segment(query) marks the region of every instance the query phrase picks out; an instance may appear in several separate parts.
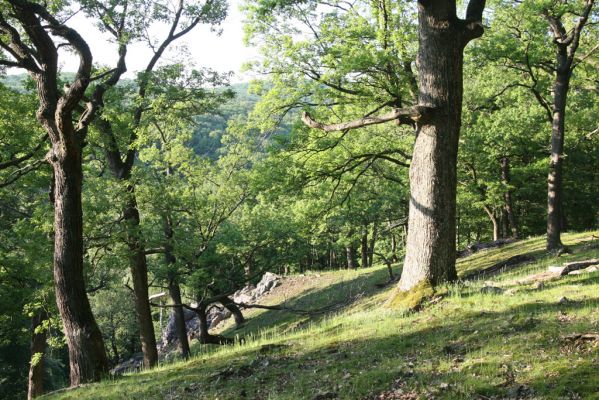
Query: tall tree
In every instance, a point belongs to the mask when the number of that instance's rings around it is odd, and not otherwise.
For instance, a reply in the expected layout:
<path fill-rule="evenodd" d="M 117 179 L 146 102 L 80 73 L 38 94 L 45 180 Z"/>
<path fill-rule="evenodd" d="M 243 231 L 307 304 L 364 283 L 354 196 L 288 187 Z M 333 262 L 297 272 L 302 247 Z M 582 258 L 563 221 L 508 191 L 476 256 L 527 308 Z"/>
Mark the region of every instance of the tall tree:
<path fill-rule="evenodd" d="M 148 2 L 128 0 L 112 1 L 87 0 L 86 4 L 88 13 L 99 21 L 100 28 L 110 33 L 118 45 L 118 63 L 101 84 L 97 85 L 94 95 L 104 107 L 103 94 L 116 85 L 126 71 L 126 59 L 129 43 L 140 40 L 154 51 L 142 72 L 137 76 L 134 103 L 114 96 L 106 106 L 115 108 L 119 114 L 117 120 L 127 119 L 129 124 L 120 124 L 111 119 L 108 113 L 103 113 L 102 118 L 96 119 L 95 128 L 101 133 L 108 166 L 114 178 L 124 183 L 126 200 L 122 210 L 126 234 L 125 240 L 129 249 L 129 264 L 135 297 L 135 305 L 139 323 L 144 363 L 148 367 L 156 364 L 158 360 L 155 336 L 148 296 L 148 268 L 144 240 L 140 231 L 141 219 L 135 191 L 135 182 L 131 179 L 137 154 L 136 142 L 138 133 L 143 124 L 144 113 L 148 108 L 148 98 L 154 95 L 163 96 L 163 108 L 174 102 L 173 97 L 190 95 L 178 93 L 176 86 L 172 84 L 168 87 L 171 91 L 164 90 L 157 94 L 156 87 L 155 71 L 170 46 L 202 23 L 213 25 L 219 24 L 226 15 L 226 2 L 219 0 L 208 0 L 202 4 L 182 0 L 174 3 L 158 0 Z M 157 40 L 148 33 L 155 22 L 167 25 L 167 35 L 153 43 Z"/>
<path fill-rule="evenodd" d="M 571 76 L 576 65 L 575 56 L 579 46 L 583 29 L 587 23 L 594 5 L 594 0 L 585 0 L 581 13 L 579 8 L 573 9 L 566 7 L 567 1 L 556 1 L 549 7 L 543 8 L 542 14 L 547 21 L 551 30 L 556 53 L 556 57 L 553 69 L 555 73 L 554 77 L 552 113 L 551 152 L 548 177 L 547 207 L 547 250 L 556 250 L 562 247 L 561 236 L 564 218 L 563 191 L 563 168 L 566 106 Z M 569 13 L 580 15 L 572 28 L 568 30 L 564 20 Z"/>
<path fill-rule="evenodd" d="M 482 47 L 483 54 L 505 70 L 515 74 L 515 78 L 506 86 L 503 92 L 515 88 L 525 88 L 543 110 L 547 121 L 551 126 L 550 154 L 547 187 L 547 215 L 546 226 L 548 250 L 559 250 L 562 246 L 560 236 L 564 226 L 566 211 L 564 207 L 564 174 L 566 118 L 566 111 L 570 116 L 588 107 L 590 102 L 586 102 L 585 107 L 568 108 L 568 103 L 588 90 L 580 77 L 585 75 L 584 65 L 591 60 L 598 49 L 596 31 L 589 26 L 593 26 L 597 16 L 594 0 L 567 1 L 557 0 L 509 2 L 510 7 L 497 8 L 494 18 L 497 29 L 493 31 L 486 49 Z M 574 82 L 575 90 L 571 90 Z"/>
<path fill-rule="evenodd" d="M 346 130 L 391 121 L 413 123 L 416 127 L 416 137 L 410 169 L 410 202 L 406 251 L 403 270 L 399 285 L 400 291 L 407 291 L 423 283 L 434 285 L 457 278 L 455 266 L 455 236 L 456 178 L 458 143 L 461 122 L 463 51 L 468 42 L 483 34 L 482 17 L 485 1 L 471 0 L 464 20 L 457 17 L 455 1 L 448 0 L 418 1 L 418 41 L 419 45 L 417 61 L 418 73 L 418 103 L 413 107 L 394 110 L 387 114 L 375 117 L 369 116 L 349 122 L 329 125 L 315 121 L 307 113 L 302 118 L 308 126 L 326 131 Z"/>
<path fill-rule="evenodd" d="M 91 79 L 92 57 L 89 47 L 77 32 L 60 22 L 42 5 L 24 0 L 10 0 L 1 8 L 0 23 L 1 36 L 0 43 L 5 57 L 0 60 L 1 65 L 26 69 L 35 82 L 40 105 L 37 114 L 38 120 L 48 134 L 52 147 L 46 158 L 53 168 L 53 186 L 51 196 L 54 206 L 54 279 L 57 305 L 62 319 L 69 352 L 70 374 L 71 385 L 77 385 L 83 382 L 97 380 L 108 370 L 108 363 L 101 333 L 93 316 L 86 292 L 83 271 L 83 222 L 81 193 L 83 176 L 82 167 L 82 150 L 88 128 L 98 105 L 87 101 L 84 111 L 77 117 L 75 110 L 80 104 Z M 58 46 L 55 39 L 65 40 L 65 44 L 74 50 L 80 62 L 73 81 L 61 92 L 58 86 Z"/>

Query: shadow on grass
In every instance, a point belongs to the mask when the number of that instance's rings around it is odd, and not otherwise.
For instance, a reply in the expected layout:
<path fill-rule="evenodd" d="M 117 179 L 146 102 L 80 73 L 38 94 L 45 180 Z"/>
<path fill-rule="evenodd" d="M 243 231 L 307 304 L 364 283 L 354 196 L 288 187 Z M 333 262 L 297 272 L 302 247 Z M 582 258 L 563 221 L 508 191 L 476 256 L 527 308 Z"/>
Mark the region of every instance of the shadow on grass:
<path fill-rule="evenodd" d="M 332 314 L 338 313 L 351 306 L 357 301 L 376 295 L 389 287 L 381 288 L 376 285 L 388 280 L 387 268 L 379 268 L 371 272 L 361 274 L 349 280 L 342 281 L 322 288 L 312 288 L 304 292 L 300 296 L 281 302 L 275 305 L 302 310 L 317 310 L 332 308 L 323 312 L 319 312 L 312 315 L 299 314 L 284 310 L 267 310 L 257 315 L 249 317 L 244 325 L 240 328 L 232 327 L 222 332 L 226 336 L 232 336 L 237 335 L 244 336 L 276 331 L 285 333 L 302 328 L 311 323 L 315 323 Z"/>
<path fill-rule="evenodd" d="M 337 325 L 314 329 L 316 334 L 332 338 L 327 346 L 309 352 L 295 346 L 263 354 L 256 348 L 244 347 L 222 355 L 217 354 L 143 374 L 138 374 L 103 383 L 98 390 L 87 388 L 87 397 L 80 396 L 81 391 L 72 391 L 65 398 L 106 398 L 141 399 L 159 398 L 202 399 L 264 399 L 268 398 L 311 399 L 319 392 L 337 393 L 341 399 L 359 399 L 397 386 L 422 393 L 423 398 L 432 397 L 431 390 L 438 390 L 434 398 L 461 399 L 507 396 L 509 391 L 520 385 L 530 388 L 540 398 L 599 398 L 599 381 L 597 377 L 599 350 L 583 348 L 565 349 L 560 337 L 570 333 L 581 333 L 580 329 L 597 329 L 587 322 L 563 323 L 557 321 L 557 314 L 599 307 L 599 299 L 595 293 L 593 298 L 564 304 L 544 301 L 520 304 L 500 312 L 478 310 L 449 315 L 426 322 L 431 315 L 425 311 L 415 317 L 418 321 L 398 323 L 398 332 L 391 334 L 388 328 L 378 337 L 376 328 L 371 328 L 372 337 L 365 339 L 353 339 L 346 334 L 337 341 L 333 340 L 342 327 Z M 358 299 L 354 296 L 360 292 L 362 298 L 374 296 L 382 290 L 374 285 L 387 279 L 384 267 L 327 287 L 310 290 L 284 304 L 296 308 L 319 307 L 342 302 L 346 308 Z M 297 330 L 326 316 L 309 317 L 278 311 L 266 311 L 250 319 L 242 330 L 228 330 L 226 334 L 256 334 L 264 330 Z M 599 275 L 595 273 L 569 277 L 546 283 L 545 290 L 568 285 L 595 285 L 599 283 Z M 583 258 L 576 253 L 563 259 Z M 575 249 L 586 244 L 569 245 Z M 512 257 L 513 253 L 505 253 L 504 258 Z M 532 365 L 532 371 L 526 371 L 527 365 Z M 365 320 L 363 324 L 377 324 Z"/>
<path fill-rule="evenodd" d="M 599 297 L 588 301 L 568 304 L 546 303 L 525 303 L 497 312 L 470 311 L 448 318 L 439 318 L 426 322 L 432 315 L 416 315 L 420 325 L 404 322 L 395 334 L 386 330 L 378 337 L 376 328 L 371 330 L 371 337 L 364 339 L 334 340 L 334 332 L 330 334 L 331 340 L 323 346 L 309 351 L 293 346 L 266 352 L 254 348 L 240 349 L 236 353 L 196 360 L 147 375 L 130 376 L 110 384 L 114 390 L 122 390 L 122 398 L 233 399 L 313 399 L 319 393 L 333 393 L 341 399 L 362 399 L 392 388 L 400 388 L 406 392 L 414 391 L 424 398 L 464 399 L 506 396 L 515 391 L 534 393 L 535 398 L 562 398 L 576 393 L 586 399 L 599 389 L 593 357 L 586 348 L 565 349 L 559 336 L 574 332 L 578 325 L 559 324 L 542 314 L 562 312 L 570 313 L 585 308 L 599 306 Z M 116 398 L 106 393 L 93 393 L 93 398 Z M 318 330 L 319 335 L 328 334 Z"/>

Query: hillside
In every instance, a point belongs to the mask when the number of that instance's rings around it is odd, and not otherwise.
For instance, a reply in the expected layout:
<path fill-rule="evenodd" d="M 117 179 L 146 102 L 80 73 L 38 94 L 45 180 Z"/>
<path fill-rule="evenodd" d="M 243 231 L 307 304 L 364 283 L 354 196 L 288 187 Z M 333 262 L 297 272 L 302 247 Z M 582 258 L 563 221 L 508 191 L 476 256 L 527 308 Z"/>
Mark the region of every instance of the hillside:
<path fill-rule="evenodd" d="M 521 278 L 546 271 L 549 265 L 599 257 L 598 231 L 564 235 L 565 242 L 573 251 L 556 259 L 544 252 L 544 238 L 532 238 L 494 249 L 484 250 L 458 261 L 459 274 L 471 274 L 518 255 L 529 255 L 535 259 L 495 275 L 444 288 L 420 312 L 407 314 L 385 308 L 384 304 L 392 290 L 392 285 L 381 289 L 375 284 L 386 281 L 386 268 L 381 266 L 353 271 L 341 271 L 290 276 L 264 300 L 263 304 L 281 304 L 294 309 L 315 310 L 330 306 L 326 311 L 312 316 L 271 310 L 246 310 L 248 321 L 240 331 L 224 326 L 224 334 L 245 336 L 245 344 L 228 347 L 196 347 L 193 359 L 73 390 L 47 395 L 49 399 L 299 399 L 489 399 L 512 398 L 557 399 L 599 399 L 599 349 L 597 337 L 572 335 L 599 332 L 599 271 L 539 281 L 543 276 L 524 282 Z"/>

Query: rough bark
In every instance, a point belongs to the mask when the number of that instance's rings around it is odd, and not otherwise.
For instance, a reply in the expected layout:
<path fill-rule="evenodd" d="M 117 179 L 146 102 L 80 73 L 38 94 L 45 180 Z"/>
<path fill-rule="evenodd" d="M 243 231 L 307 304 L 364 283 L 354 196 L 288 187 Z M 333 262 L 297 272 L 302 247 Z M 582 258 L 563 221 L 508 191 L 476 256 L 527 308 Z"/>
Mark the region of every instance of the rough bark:
<path fill-rule="evenodd" d="M 24 0 L 8 0 L 3 10 L 11 15 L 10 22 L 0 17 L 3 46 L 14 60 L 11 66 L 26 69 L 35 82 L 39 105 L 36 115 L 37 119 L 48 135 L 52 146 L 47 158 L 53 169 L 53 189 L 50 196 L 54 204 L 54 251 L 53 270 L 57 305 L 63 324 L 69 355 L 71 386 L 99 379 L 109 368 L 102 337 L 92 313 L 85 289 L 83 270 L 83 222 L 81 196 L 82 184 L 82 149 L 90 121 L 94 117 L 97 106 L 94 102 L 86 102 L 84 111 L 75 119 L 74 110 L 82 101 L 90 80 L 92 65 L 92 56 L 88 45 L 78 33 L 55 18 L 41 3 Z M 79 66 L 74 78 L 64 92 L 58 90 L 58 47 L 56 39 L 71 47 L 79 59 Z M 0 60 L 5 66 L 7 61 Z"/>
<path fill-rule="evenodd" d="M 179 285 L 173 277 L 170 276 L 168 286 L 169 294 L 174 304 L 179 306 L 173 307 L 173 313 L 175 320 L 176 331 L 179 339 L 179 347 L 182 357 L 185 359 L 189 358 L 190 350 L 184 314 L 183 307 L 179 305 L 182 304 L 181 294 Z"/>
<path fill-rule="evenodd" d="M 99 380 L 108 370 L 108 362 L 101 333 L 95 321 L 85 289 L 83 270 L 83 221 L 81 197 L 82 179 L 81 147 L 74 144 L 63 150 L 58 142 L 54 147 L 54 156 L 52 160 L 54 175 L 55 239 L 54 262 L 54 279 L 57 305 L 62 319 L 69 353 L 70 381 L 72 386 L 85 382 Z"/>
<path fill-rule="evenodd" d="M 416 138 L 410 170 L 410 188 L 409 227 L 403 272 L 399 284 L 400 291 L 407 291 L 424 282 L 434 286 L 439 283 L 456 279 L 455 258 L 456 169 L 459 133 L 460 129 L 463 86 L 463 49 L 469 40 L 482 34 L 482 27 L 475 21 L 480 21 L 485 2 L 471 1 L 467 13 L 467 22 L 457 19 L 455 1 L 443 0 L 422 0 L 418 2 L 419 34 L 419 46 L 417 63 L 419 70 L 419 88 L 418 103 L 433 110 L 425 118 L 417 123 Z"/>
<path fill-rule="evenodd" d="M 46 330 L 39 330 L 43 323 L 48 317 L 46 312 L 42 310 L 38 312 L 32 317 L 31 330 L 31 353 L 32 357 L 28 377 L 28 400 L 29 400 L 42 395 L 44 390 L 43 383 L 45 351 L 46 347 Z"/>
<path fill-rule="evenodd" d="M 548 177 L 548 188 L 547 203 L 548 207 L 547 226 L 547 250 L 555 250 L 562 247 L 561 236 L 563 216 L 563 177 L 562 179 L 565 122 L 566 104 L 570 78 L 570 71 L 559 70 L 559 66 L 554 87 L 554 98 L 551 143 L 551 152 Z M 558 53 L 558 66 L 565 61 L 561 59 L 566 57 L 566 48 L 560 47 Z"/>

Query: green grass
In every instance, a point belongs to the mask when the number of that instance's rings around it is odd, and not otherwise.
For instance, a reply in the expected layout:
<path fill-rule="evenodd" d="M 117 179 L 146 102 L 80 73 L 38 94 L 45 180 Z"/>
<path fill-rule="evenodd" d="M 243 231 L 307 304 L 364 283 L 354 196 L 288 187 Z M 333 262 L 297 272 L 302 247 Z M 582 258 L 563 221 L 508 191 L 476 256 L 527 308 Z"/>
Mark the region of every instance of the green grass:
<path fill-rule="evenodd" d="M 599 273 L 582 274 L 548 282 L 539 290 L 515 283 L 516 278 L 546 270 L 547 266 L 578 259 L 599 258 L 599 247 L 590 245 L 593 232 L 586 233 L 564 235 L 564 242 L 571 247 L 573 253 L 556 258 L 544 253 L 544 238 L 534 238 L 478 253 L 457 262 L 460 275 L 471 273 L 518 254 L 534 253 L 535 261 L 486 279 L 505 289 L 510 289 L 511 294 L 481 294 L 482 280 L 447 286 L 444 297 L 426 305 L 421 312 L 407 314 L 382 307 L 394 287 L 379 289 L 375 284 L 386 280 L 386 271 L 382 266 L 356 271 L 339 271 L 292 277 L 263 301 L 270 304 L 285 304 L 293 308 L 315 309 L 332 304 L 344 305 L 331 313 L 310 317 L 278 311 L 246 310 L 248 321 L 239 331 L 226 324 L 220 330 L 227 335 L 244 335 L 245 344 L 225 347 L 195 346 L 195 357 L 188 361 L 169 364 L 151 370 L 47 396 L 53 399 L 311 399 L 320 393 L 332 392 L 342 399 L 376 398 L 382 392 L 395 391 L 395 399 L 406 398 L 478 399 L 521 398 L 550 399 L 599 399 L 599 345 L 563 341 L 564 334 L 599 332 Z M 564 303 L 557 302 L 563 295 L 571 301 Z M 277 347 L 265 344 L 285 345 Z"/>

